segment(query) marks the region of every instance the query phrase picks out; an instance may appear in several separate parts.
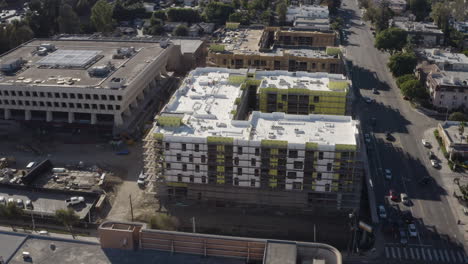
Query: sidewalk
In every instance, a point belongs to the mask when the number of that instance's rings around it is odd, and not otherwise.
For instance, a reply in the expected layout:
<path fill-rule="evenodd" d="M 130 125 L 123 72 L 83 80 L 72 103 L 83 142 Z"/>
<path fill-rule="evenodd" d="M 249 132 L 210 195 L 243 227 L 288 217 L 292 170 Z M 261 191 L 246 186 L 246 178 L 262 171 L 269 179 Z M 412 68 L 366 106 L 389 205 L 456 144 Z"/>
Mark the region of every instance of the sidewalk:
<path fill-rule="evenodd" d="M 45 239 L 50 238 L 62 239 L 73 240 L 89 242 L 94 243 L 99 243 L 99 240 L 97 236 L 81 236 L 75 235 L 75 237 L 74 237 L 70 234 L 56 233 L 50 232 L 46 235 L 42 235 L 38 232 L 47 229 L 39 229 L 35 231 L 27 230 L 28 229 L 23 229 L 23 227 L 15 227 L 15 231 L 9 226 L 0 226 L 0 231 L 22 234 L 26 236 L 29 235 L 44 237 Z M 93 231 L 90 233 L 94 233 L 97 235 L 94 230 L 90 230 Z M 79 229 L 75 231 L 79 232 Z"/>
<path fill-rule="evenodd" d="M 440 159 L 442 168 L 440 170 L 441 178 L 443 186 L 442 186 L 446 191 L 448 195 L 446 197 L 455 218 L 461 221 L 461 224 L 453 223 L 453 224 L 458 226 L 460 233 L 465 237 L 463 238 L 465 250 L 468 250 L 468 216 L 463 213 L 463 209 L 464 207 L 453 194 L 455 190 L 458 190 L 458 186 L 454 182 L 454 178 L 460 178 L 460 182 L 468 183 L 468 175 L 465 173 L 459 173 L 451 171 L 448 165 L 447 159 L 444 156 L 434 136 L 433 131 L 437 128 L 433 128 L 429 129 L 424 132 L 424 138 L 430 142 L 433 147 L 432 150 L 436 156 Z"/>

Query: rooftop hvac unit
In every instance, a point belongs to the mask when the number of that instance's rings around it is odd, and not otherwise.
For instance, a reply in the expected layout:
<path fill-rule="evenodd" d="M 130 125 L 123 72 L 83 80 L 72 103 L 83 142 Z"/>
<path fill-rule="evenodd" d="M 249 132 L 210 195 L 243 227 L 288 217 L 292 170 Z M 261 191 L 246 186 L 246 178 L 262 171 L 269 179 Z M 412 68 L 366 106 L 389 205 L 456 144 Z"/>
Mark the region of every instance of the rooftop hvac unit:
<path fill-rule="evenodd" d="M 91 76 L 100 77 L 104 77 L 108 75 L 110 71 L 110 67 L 106 65 L 107 66 L 97 66 L 91 67 L 88 71 L 89 75 Z"/>
<path fill-rule="evenodd" d="M 123 87 L 124 86 L 124 82 L 125 80 L 126 79 L 122 78 L 115 77 L 111 79 L 109 83 L 109 87 L 112 89 L 118 89 Z"/>
<path fill-rule="evenodd" d="M 2 72 L 9 73 L 19 70 L 24 62 L 22 58 L 21 57 L 19 58 L 13 59 L 5 61 L 5 62 L 0 65 L 0 69 Z"/>

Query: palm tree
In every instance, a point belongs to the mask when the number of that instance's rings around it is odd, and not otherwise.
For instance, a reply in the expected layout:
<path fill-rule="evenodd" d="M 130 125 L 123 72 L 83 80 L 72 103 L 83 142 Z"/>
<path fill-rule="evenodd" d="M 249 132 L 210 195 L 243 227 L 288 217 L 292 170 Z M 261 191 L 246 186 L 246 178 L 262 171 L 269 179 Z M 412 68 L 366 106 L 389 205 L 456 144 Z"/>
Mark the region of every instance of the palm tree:
<path fill-rule="evenodd" d="M 59 209 L 55 211 L 55 215 L 56 219 L 62 223 L 70 232 L 73 238 L 75 238 L 74 234 L 71 227 L 79 221 L 79 217 L 72 208 L 68 208 L 66 209 Z"/>
<path fill-rule="evenodd" d="M 16 219 L 20 218 L 23 214 L 23 209 L 17 206 L 16 205 L 15 203 L 11 202 L 5 205 L 0 205 L 0 217 L 4 218 L 8 220 L 12 229 L 15 230 L 13 223 L 15 219 Z"/>

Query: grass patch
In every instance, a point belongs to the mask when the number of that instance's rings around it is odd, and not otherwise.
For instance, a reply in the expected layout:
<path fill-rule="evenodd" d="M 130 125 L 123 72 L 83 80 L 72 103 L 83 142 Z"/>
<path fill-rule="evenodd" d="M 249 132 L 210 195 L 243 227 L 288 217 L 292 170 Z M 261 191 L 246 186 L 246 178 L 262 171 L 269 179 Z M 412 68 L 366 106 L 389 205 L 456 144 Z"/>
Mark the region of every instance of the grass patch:
<path fill-rule="evenodd" d="M 439 145 L 441 150 L 442 150 L 444 157 L 448 159 L 449 157 L 449 155 L 443 143 L 442 139 L 439 134 L 439 132 L 436 128 L 434 131 L 434 135 Z M 450 165 L 450 160 L 449 162 L 449 167 Z"/>

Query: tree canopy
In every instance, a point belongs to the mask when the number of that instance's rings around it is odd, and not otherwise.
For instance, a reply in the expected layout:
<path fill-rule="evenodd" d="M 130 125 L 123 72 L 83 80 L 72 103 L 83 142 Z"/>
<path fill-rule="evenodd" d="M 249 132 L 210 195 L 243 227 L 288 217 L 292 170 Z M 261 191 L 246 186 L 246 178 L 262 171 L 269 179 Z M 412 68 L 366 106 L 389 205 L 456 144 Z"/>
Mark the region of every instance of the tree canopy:
<path fill-rule="evenodd" d="M 370 6 L 366 11 L 364 15 L 363 19 L 369 21 L 374 24 L 375 27 L 377 32 L 379 32 L 388 28 L 390 19 L 393 17 L 393 11 L 387 6 L 389 5 L 381 5 L 383 6 L 376 7 Z"/>
<path fill-rule="evenodd" d="M 14 19 L 12 23 L 8 24 L 4 27 L 0 27 L 0 54 L 14 48 L 23 43 L 33 38 L 34 34 L 30 27 L 24 22 L 21 22 Z"/>
<path fill-rule="evenodd" d="M 450 114 L 448 118 L 451 121 L 460 121 L 460 122 L 464 121 L 464 122 L 468 121 L 468 116 L 461 112 L 454 112 Z"/>
<path fill-rule="evenodd" d="M 399 88 L 401 88 L 401 85 L 406 82 L 412 80 L 416 80 L 416 79 L 415 75 L 411 74 L 406 74 L 401 76 L 396 79 L 396 83 Z"/>
<path fill-rule="evenodd" d="M 62 223 L 65 227 L 69 229 L 73 236 L 72 227 L 72 226 L 79 222 L 79 218 L 78 216 L 72 208 L 68 208 L 66 209 L 59 209 L 55 211 L 55 218 Z"/>
<path fill-rule="evenodd" d="M 98 0 L 93 7 L 91 11 L 91 16 L 90 18 L 92 23 L 96 29 L 97 31 L 106 33 L 107 32 L 111 32 L 113 29 L 113 6 L 105 0 Z"/>
<path fill-rule="evenodd" d="M 166 13 L 168 20 L 172 22 L 181 22 L 194 23 L 202 21 L 200 15 L 197 10 L 189 8 L 169 8 Z"/>
<path fill-rule="evenodd" d="M 249 25 L 250 23 L 250 15 L 248 11 L 244 10 L 238 10 L 230 15 L 228 21 L 231 22 L 237 22 L 241 24 L 242 25 Z"/>
<path fill-rule="evenodd" d="M 204 11 L 204 15 L 205 19 L 207 22 L 211 22 L 219 24 L 225 24 L 225 23 L 229 17 L 234 11 L 234 10 L 231 5 L 222 3 L 220 2 L 211 2 L 205 7 Z"/>
<path fill-rule="evenodd" d="M 187 26 L 183 25 L 178 25 L 174 30 L 173 35 L 178 36 L 188 36 L 189 31 L 188 30 Z"/>
<path fill-rule="evenodd" d="M 79 18 L 77 14 L 76 14 L 71 6 L 67 4 L 63 4 L 60 8 L 58 20 L 59 27 L 59 31 L 62 33 L 74 34 L 79 33 L 80 30 L 79 25 Z"/>
<path fill-rule="evenodd" d="M 381 50 L 388 50 L 393 51 L 400 50 L 406 45 L 407 41 L 407 37 L 408 35 L 406 31 L 398 28 L 390 28 L 382 31 L 377 34 L 375 40 L 375 47 Z"/>
<path fill-rule="evenodd" d="M 411 99 L 424 99 L 427 95 L 427 93 L 424 87 L 419 80 L 409 80 L 401 84 L 400 88 L 403 95 L 408 97 Z"/>
<path fill-rule="evenodd" d="M 409 0 L 408 3 L 408 7 L 411 12 L 415 15 L 417 21 L 421 21 L 425 19 L 429 14 L 431 9 L 430 1 L 426 0 Z"/>
<path fill-rule="evenodd" d="M 276 5 L 276 13 L 278 14 L 279 22 L 280 25 L 284 25 L 286 21 L 287 6 L 287 2 L 284 0 L 280 2 Z"/>
<path fill-rule="evenodd" d="M 431 10 L 430 16 L 434 21 L 438 27 L 445 31 L 447 31 L 449 24 L 449 19 L 451 14 L 451 10 L 447 3 L 441 2 L 436 2 L 432 7 L 432 12 Z"/>
<path fill-rule="evenodd" d="M 406 52 L 400 52 L 391 56 L 388 63 L 388 66 L 393 75 L 397 77 L 400 76 L 407 74 L 411 74 L 414 70 L 417 64 L 417 59 L 414 53 Z"/>

